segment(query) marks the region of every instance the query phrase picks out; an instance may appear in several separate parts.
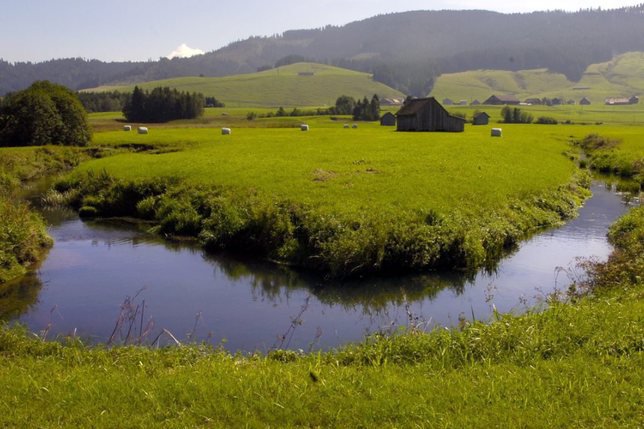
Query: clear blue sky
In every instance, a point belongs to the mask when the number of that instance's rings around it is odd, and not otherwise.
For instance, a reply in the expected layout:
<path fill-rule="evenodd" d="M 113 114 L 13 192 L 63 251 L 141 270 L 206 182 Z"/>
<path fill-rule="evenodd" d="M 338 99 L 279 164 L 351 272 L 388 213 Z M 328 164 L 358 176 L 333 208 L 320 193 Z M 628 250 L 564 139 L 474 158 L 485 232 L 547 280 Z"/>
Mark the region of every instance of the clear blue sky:
<path fill-rule="evenodd" d="M 379 14 L 412 10 L 465 9 L 486 9 L 507 13 L 557 9 L 574 10 L 591 7 L 614 8 L 640 3 L 640 0 L 625 1 L 621 0 L 487 0 L 443 0 L 431 1 L 409 0 L 211 0 L 184 0 L 180 1 L 160 0 L 0 0 L 0 58 L 9 61 L 41 61 L 54 58 L 73 57 L 94 58 L 107 61 L 120 60 L 147 60 L 167 56 L 182 44 L 205 51 L 215 50 L 231 42 L 255 35 L 264 36 L 279 33 L 290 29 L 323 27 L 328 24 L 340 25 Z"/>

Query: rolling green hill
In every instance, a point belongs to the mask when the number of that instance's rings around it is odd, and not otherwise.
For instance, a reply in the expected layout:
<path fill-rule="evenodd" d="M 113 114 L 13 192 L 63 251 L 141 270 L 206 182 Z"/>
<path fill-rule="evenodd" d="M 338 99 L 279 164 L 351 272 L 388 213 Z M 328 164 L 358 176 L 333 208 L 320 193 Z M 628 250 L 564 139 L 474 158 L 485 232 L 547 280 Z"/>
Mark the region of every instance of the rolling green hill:
<path fill-rule="evenodd" d="M 627 97 L 644 94 L 644 52 L 631 52 L 616 57 L 609 62 L 591 65 L 587 68 L 579 82 L 571 82 L 562 74 L 552 73 L 544 69 L 527 70 L 518 72 L 495 70 L 483 70 L 446 74 L 438 78 L 431 94 L 439 99 L 448 98 L 455 100 L 482 101 L 494 94 L 512 94 L 523 100 L 529 97 L 558 97 L 578 101 L 583 97 L 587 97 L 595 104 L 602 103 L 606 97 Z"/>
<path fill-rule="evenodd" d="M 339 95 L 348 95 L 358 98 L 375 94 L 382 98 L 404 98 L 403 94 L 383 84 L 374 81 L 370 74 L 314 63 L 298 63 L 256 73 L 222 77 L 187 77 L 147 82 L 138 86 L 147 90 L 161 86 L 175 88 L 182 91 L 199 92 L 207 96 L 213 96 L 230 107 L 241 107 L 248 106 L 263 107 L 316 106 L 333 105 Z M 104 86 L 86 90 L 88 92 L 95 92 L 116 90 L 121 91 L 132 91 L 134 84 L 122 86 Z"/>

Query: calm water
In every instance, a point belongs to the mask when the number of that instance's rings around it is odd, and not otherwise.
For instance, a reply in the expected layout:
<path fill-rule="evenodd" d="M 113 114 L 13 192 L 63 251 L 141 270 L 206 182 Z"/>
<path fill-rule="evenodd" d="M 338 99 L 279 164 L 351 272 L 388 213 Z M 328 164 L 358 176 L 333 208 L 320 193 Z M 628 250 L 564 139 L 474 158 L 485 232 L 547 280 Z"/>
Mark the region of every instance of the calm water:
<path fill-rule="evenodd" d="M 570 281 L 567 275 L 556 267 L 570 268 L 578 256 L 605 258 L 611 250 L 605 239 L 608 226 L 629 208 L 620 196 L 597 184 L 593 188 L 594 195 L 581 210 L 579 216 L 561 228 L 547 231 L 524 243 L 519 250 L 501 262 L 495 274 L 481 272 L 469 279 L 457 274 L 438 274 L 337 283 L 267 264 L 209 255 L 192 245 L 167 243 L 125 223 L 80 221 L 72 212 L 46 212 L 55 244 L 38 270 L 12 286 L 0 299 L 0 317 L 19 321 L 35 331 L 49 328 L 49 337 L 73 332 L 89 341 L 105 342 L 113 332 L 125 299 L 131 296 L 133 307 L 144 306 L 143 324 L 153 323 L 149 340 L 165 328 L 181 339 L 192 333 L 196 340 L 223 343 L 229 350 L 264 351 L 276 346 L 307 350 L 332 347 L 361 339 L 369 332 L 392 329 L 408 323 L 408 311 L 428 326 L 457 324 L 460 317 L 488 320 L 494 306 L 501 312 L 519 312 L 535 304 L 556 288 L 564 289 Z M 139 334 L 141 316 L 139 311 L 132 333 Z M 126 325 L 120 332 L 126 336 Z"/>

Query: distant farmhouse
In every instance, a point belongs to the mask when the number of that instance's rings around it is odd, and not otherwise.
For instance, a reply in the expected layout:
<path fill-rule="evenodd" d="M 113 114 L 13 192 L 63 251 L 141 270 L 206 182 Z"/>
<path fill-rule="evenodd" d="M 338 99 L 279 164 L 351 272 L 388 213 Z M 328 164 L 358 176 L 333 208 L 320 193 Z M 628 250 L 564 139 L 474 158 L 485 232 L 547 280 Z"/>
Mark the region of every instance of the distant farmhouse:
<path fill-rule="evenodd" d="M 591 105 L 591 101 L 586 97 L 584 97 L 579 101 L 579 105 Z"/>
<path fill-rule="evenodd" d="M 476 99 L 472 101 L 471 105 L 479 105 L 481 104 L 479 100 L 477 99 Z"/>
<path fill-rule="evenodd" d="M 433 131 L 464 132 L 465 119 L 450 115 L 444 107 L 433 97 L 415 99 L 411 100 L 400 109 L 396 115 L 397 119 L 397 131 Z"/>
<path fill-rule="evenodd" d="M 627 105 L 638 104 L 639 102 L 639 97 L 635 96 L 633 96 L 629 98 L 609 98 L 605 99 L 605 104 L 608 105 Z"/>
<path fill-rule="evenodd" d="M 489 123 L 490 116 L 485 112 L 480 112 L 474 116 L 472 121 L 473 125 L 488 125 Z"/>
<path fill-rule="evenodd" d="M 449 98 L 445 98 L 443 101 L 443 105 L 452 105 L 454 104 L 453 100 L 452 100 Z"/>
<path fill-rule="evenodd" d="M 488 105 L 519 105 L 521 101 L 514 96 L 510 95 L 493 95 L 483 102 L 483 104 Z"/>
<path fill-rule="evenodd" d="M 395 126 L 396 124 L 396 119 L 395 115 L 389 112 L 387 112 L 380 118 L 380 122 L 381 126 Z"/>

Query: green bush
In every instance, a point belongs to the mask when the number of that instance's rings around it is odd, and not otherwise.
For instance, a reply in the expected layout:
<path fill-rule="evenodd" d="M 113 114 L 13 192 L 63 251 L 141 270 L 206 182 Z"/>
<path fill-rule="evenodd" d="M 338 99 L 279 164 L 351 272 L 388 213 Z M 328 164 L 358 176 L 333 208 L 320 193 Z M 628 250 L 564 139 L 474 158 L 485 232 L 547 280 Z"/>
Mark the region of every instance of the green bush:
<path fill-rule="evenodd" d="M 85 146 L 89 143 L 91 136 L 86 113 L 76 94 L 63 86 L 44 81 L 33 83 L 28 89 L 8 95 L 0 107 L 0 146 L 62 145 L 71 146 Z"/>

